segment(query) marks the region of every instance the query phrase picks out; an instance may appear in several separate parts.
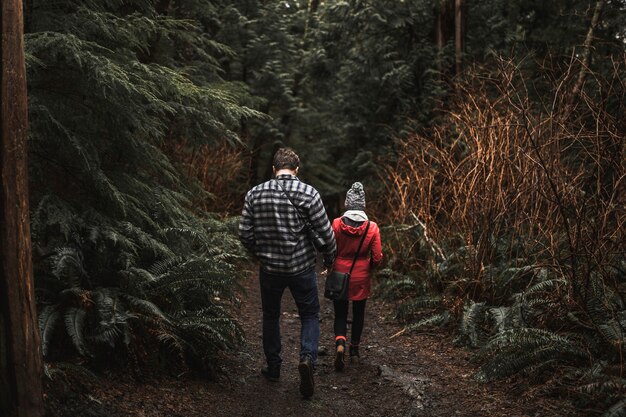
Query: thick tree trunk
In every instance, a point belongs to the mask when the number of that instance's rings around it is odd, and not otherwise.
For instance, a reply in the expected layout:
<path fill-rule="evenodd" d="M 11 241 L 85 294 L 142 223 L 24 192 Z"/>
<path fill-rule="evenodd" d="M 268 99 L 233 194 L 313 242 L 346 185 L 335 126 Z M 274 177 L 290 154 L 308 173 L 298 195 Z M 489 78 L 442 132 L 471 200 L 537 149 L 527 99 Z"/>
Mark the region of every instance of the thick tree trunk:
<path fill-rule="evenodd" d="M 24 53 L 22 0 L 1 0 L 0 21 L 2 37 L 0 51 L 2 57 L 0 73 L 0 154 L 2 182 L 2 192 L 0 205 L 0 415 L 10 417 L 38 417 L 43 415 L 42 382 L 42 361 L 34 295 L 29 222 L 27 151 L 27 100 Z"/>

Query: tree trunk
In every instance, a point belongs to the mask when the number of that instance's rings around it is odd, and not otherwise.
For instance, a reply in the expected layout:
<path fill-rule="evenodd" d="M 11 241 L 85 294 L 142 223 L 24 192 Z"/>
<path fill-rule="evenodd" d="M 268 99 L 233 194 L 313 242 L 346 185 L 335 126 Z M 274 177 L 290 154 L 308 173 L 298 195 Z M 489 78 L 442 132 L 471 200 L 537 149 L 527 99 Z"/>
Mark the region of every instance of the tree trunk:
<path fill-rule="evenodd" d="M 23 2 L 24 18 L 24 33 L 30 33 L 33 31 L 32 24 L 32 18 L 33 0 L 24 0 Z"/>
<path fill-rule="evenodd" d="M 564 117 L 568 116 L 572 109 L 576 98 L 582 89 L 589 68 L 592 49 L 592 43 L 595 29 L 598 25 L 601 14 L 605 1 L 606 0 L 598 0 L 596 4 L 592 18 L 583 46 L 583 50 L 581 62 L 581 67 L 571 93 L 567 101 L 564 113 Z"/>
<path fill-rule="evenodd" d="M 435 43 L 437 47 L 438 54 L 437 61 L 438 68 L 442 78 L 446 75 L 454 73 L 455 69 L 455 65 L 449 67 L 443 63 L 447 61 L 444 55 L 444 50 L 447 44 L 451 39 L 455 39 L 455 0 L 439 0 L 437 4 L 435 30 Z"/>
<path fill-rule="evenodd" d="M 455 0 L 455 73 L 457 76 L 461 74 L 462 70 L 463 59 L 464 39 L 464 26 L 463 22 L 464 18 L 463 7 L 463 0 Z"/>
<path fill-rule="evenodd" d="M 436 43 L 439 53 L 442 52 L 445 45 L 446 40 L 444 35 L 445 31 L 446 13 L 446 4 L 447 0 L 439 0 L 435 33 L 435 39 Z"/>
<path fill-rule="evenodd" d="M 29 223 L 27 150 L 27 100 L 24 49 L 22 0 L 2 0 L 0 11 L 0 25 L 2 36 L 0 51 L 2 57 L 0 73 L 0 154 L 2 182 L 2 198 L 0 202 L 0 254 L 0 393 L 0 415 L 10 417 L 38 417 L 43 415 L 42 378 L 42 360 L 34 294 Z"/>
<path fill-rule="evenodd" d="M 308 29 L 312 20 L 318 9 L 320 2 L 320 0 L 309 0 L 308 3 L 307 12 L 303 37 L 306 38 L 308 31 Z"/>
<path fill-rule="evenodd" d="M 254 137 L 250 146 L 249 166 L 248 177 L 248 182 L 250 187 L 257 185 L 258 181 L 259 173 L 259 163 L 261 148 L 263 141 L 259 132 Z M 250 136 L 249 132 L 246 132 L 248 137 Z"/>

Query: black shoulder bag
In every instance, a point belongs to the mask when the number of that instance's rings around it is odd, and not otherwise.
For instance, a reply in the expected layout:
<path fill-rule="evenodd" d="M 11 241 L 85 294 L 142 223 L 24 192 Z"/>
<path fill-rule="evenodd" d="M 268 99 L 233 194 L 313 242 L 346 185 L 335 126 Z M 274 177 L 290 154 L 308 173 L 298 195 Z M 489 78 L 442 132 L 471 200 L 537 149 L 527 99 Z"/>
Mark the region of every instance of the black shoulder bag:
<path fill-rule="evenodd" d="M 324 296 L 329 299 L 338 301 L 343 300 L 347 300 L 350 276 L 360 252 L 364 241 L 367 235 L 370 223 L 368 220 L 365 231 L 361 239 L 353 260 L 352 264 L 348 273 L 338 272 L 334 270 L 329 273 L 326 279 L 325 285 Z"/>
<path fill-rule="evenodd" d="M 303 230 L 304 232 L 317 250 L 322 251 L 326 246 L 324 239 L 313 229 L 311 225 L 301 214 L 297 206 L 293 202 L 287 193 L 278 180 L 274 180 L 279 186 L 289 202 L 295 209 L 298 216 L 303 223 Z"/>

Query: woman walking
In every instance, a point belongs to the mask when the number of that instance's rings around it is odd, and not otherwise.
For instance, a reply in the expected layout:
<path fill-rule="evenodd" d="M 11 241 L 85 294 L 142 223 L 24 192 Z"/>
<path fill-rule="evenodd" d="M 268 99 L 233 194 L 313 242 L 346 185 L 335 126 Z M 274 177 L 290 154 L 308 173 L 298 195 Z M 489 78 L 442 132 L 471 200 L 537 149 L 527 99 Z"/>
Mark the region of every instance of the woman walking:
<path fill-rule="evenodd" d="M 358 363 L 359 357 L 359 344 L 364 324 L 365 308 L 366 302 L 371 292 L 370 270 L 380 264 L 382 260 L 382 255 L 380 233 L 378 225 L 374 222 L 369 220 L 365 212 L 365 196 L 363 185 L 359 182 L 355 182 L 347 193 L 345 203 L 346 212 L 341 217 L 334 219 L 332 226 L 337 243 L 337 256 L 333 269 L 339 272 L 348 272 L 354 260 L 354 266 L 350 276 L 347 300 L 334 301 L 334 328 L 336 347 L 336 352 L 334 364 L 337 371 L 342 371 L 346 363 L 344 358 L 346 343 L 348 310 L 350 300 L 353 308 L 352 321 L 351 342 L 349 347 L 350 363 Z M 361 239 L 366 232 L 359 254 L 357 252 Z"/>

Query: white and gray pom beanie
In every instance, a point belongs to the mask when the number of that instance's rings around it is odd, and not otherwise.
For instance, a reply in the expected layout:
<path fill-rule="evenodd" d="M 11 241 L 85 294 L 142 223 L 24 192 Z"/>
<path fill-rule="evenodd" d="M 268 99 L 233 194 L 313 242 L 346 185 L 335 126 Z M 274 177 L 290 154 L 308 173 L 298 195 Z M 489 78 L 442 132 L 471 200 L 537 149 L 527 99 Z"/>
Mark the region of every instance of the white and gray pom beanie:
<path fill-rule="evenodd" d="M 365 210 L 366 206 L 365 198 L 365 194 L 363 186 L 360 182 L 355 182 L 347 192 L 346 194 L 345 205 L 346 210 Z"/>

